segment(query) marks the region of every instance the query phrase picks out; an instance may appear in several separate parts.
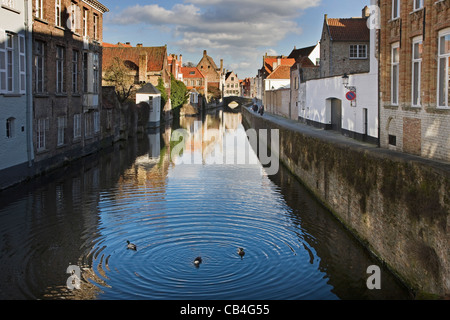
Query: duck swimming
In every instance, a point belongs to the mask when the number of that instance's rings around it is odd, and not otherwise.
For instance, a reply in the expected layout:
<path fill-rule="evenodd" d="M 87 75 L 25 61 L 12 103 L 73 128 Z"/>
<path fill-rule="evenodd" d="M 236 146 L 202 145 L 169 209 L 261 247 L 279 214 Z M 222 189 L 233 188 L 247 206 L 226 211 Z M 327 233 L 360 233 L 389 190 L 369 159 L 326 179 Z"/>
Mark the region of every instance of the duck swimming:
<path fill-rule="evenodd" d="M 197 267 L 201 262 L 202 264 L 202 258 L 201 257 L 196 257 L 198 258 L 195 258 L 194 263 Z"/>
<path fill-rule="evenodd" d="M 129 242 L 131 241 L 127 240 L 127 249 L 133 250 L 137 250 L 137 246 L 134 244 Z"/>
<path fill-rule="evenodd" d="M 245 252 L 243 248 L 238 248 L 238 253 L 242 258 L 245 254 Z"/>

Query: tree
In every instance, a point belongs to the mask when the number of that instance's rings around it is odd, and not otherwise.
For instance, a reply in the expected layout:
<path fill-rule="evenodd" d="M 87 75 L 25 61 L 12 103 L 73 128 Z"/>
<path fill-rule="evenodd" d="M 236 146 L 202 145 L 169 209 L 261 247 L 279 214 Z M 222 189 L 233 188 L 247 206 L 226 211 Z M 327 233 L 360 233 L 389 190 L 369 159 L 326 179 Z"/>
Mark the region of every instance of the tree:
<path fill-rule="evenodd" d="M 187 103 L 189 94 L 187 89 L 185 85 L 182 81 L 176 80 L 174 76 L 172 74 L 171 76 L 171 94 L 170 96 L 172 104 L 172 109 L 174 109 L 180 107 L 184 104 Z"/>
<path fill-rule="evenodd" d="M 165 106 L 168 100 L 168 96 L 165 87 L 164 81 L 161 77 L 159 78 L 158 79 L 158 84 L 156 88 L 161 92 L 161 104 L 162 108 Z"/>
<path fill-rule="evenodd" d="M 127 67 L 119 57 L 115 57 L 112 64 L 105 70 L 105 75 L 103 78 L 104 81 L 111 85 L 115 86 L 116 94 L 117 92 L 118 99 L 121 103 L 127 100 L 130 96 L 134 87 L 134 76 L 132 76 L 133 70 Z"/>

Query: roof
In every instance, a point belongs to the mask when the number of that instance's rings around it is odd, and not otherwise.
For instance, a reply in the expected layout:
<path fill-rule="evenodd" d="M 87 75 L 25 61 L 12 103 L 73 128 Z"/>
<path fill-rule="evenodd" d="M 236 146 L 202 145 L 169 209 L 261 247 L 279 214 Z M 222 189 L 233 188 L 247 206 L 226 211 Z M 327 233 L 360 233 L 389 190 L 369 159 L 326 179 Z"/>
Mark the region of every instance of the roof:
<path fill-rule="evenodd" d="M 315 45 L 303 48 L 298 49 L 294 49 L 288 57 L 289 58 L 298 59 L 296 58 L 303 57 L 308 57 L 313 51 L 316 48 L 317 44 Z"/>
<path fill-rule="evenodd" d="M 366 42 L 370 41 L 370 32 L 367 26 L 367 18 L 326 18 L 326 21 L 331 38 L 334 41 L 362 41 Z"/>
<path fill-rule="evenodd" d="M 150 83 L 146 83 L 143 87 L 136 91 L 136 94 L 161 94 L 161 93 L 155 86 Z"/>
<path fill-rule="evenodd" d="M 201 71 L 196 67 L 183 67 L 182 66 L 181 71 L 183 75 L 183 78 L 205 78 L 205 77 Z"/>
<path fill-rule="evenodd" d="M 274 64 L 279 62 L 277 61 L 280 60 L 280 66 L 286 66 L 290 67 L 295 63 L 295 59 L 289 58 L 283 57 L 285 58 L 269 57 L 264 59 L 264 66 L 269 75 L 270 74 L 279 66 L 276 66 L 276 68 L 274 68 Z"/>
<path fill-rule="evenodd" d="M 103 47 L 103 69 L 107 69 L 113 62 L 115 57 L 119 58 L 127 64 L 131 68 L 137 70 L 139 67 L 139 58 L 141 54 L 147 54 L 147 71 L 160 71 L 164 69 L 164 63 L 167 56 L 167 49 L 166 45 L 161 47 Z"/>
<path fill-rule="evenodd" d="M 290 79 L 290 70 L 291 66 L 287 65 L 280 65 L 266 78 L 269 79 Z"/>
<path fill-rule="evenodd" d="M 104 48 L 107 47 L 131 47 L 133 46 L 128 43 L 124 44 L 120 42 L 119 42 L 116 44 L 114 44 L 103 42 L 103 46 Z"/>
<path fill-rule="evenodd" d="M 202 58 L 198 64 L 197 67 L 200 64 L 203 59 L 206 59 L 213 69 L 217 71 L 218 69 L 218 68 L 212 57 L 211 58 L 208 54 L 207 56 L 207 53 L 205 49 L 202 57 Z"/>

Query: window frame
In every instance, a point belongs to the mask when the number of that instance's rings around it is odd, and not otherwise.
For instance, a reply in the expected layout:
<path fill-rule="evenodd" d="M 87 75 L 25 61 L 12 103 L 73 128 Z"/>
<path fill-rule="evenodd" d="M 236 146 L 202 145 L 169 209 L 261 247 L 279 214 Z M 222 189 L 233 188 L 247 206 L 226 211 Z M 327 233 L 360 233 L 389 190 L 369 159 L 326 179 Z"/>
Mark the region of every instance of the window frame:
<path fill-rule="evenodd" d="M 422 66 L 422 53 L 420 53 L 420 57 L 416 58 L 415 55 L 415 45 L 418 44 L 422 46 L 422 52 L 423 50 L 423 40 L 421 36 L 413 39 L 412 44 L 412 60 L 411 79 L 412 83 L 411 84 L 411 103 L 413 107 L 421 107 L 421 78 L 422 74 L 421 70 Z M 417 89 L 415 86 L 416 83 L 415 78 L 416 78 L 415 65 L 419 65 L 418 66 Z M 415 96 L 417 93 L 417 102 Z"/>
<path fill-rule="evenodd" d="M 58 93 L 63 93 L 65 92 L 64 87 L 64 75 L 65 47 L 57 45 L 56 48 L 56 81 L 55 92 Z"/>
<path fill-rule="evenodd" d="M 450 48 L 447 52 L 441 53 L 443 52 L 442 47 L 442 42 L 441 40 L 447 36 L 450 38 L 450 28 L 442 29 L 438 34 L 438 59 L 437 82 L 437 108 L 444 109 L 450 109 L 449 92 L 448 93 L 449 87 L 449 82 L 450 78 L 449 76 L 450 62 L 449 64 L 450 56 Z M 444 84 L 444 88 L 441 88 L 441 68 L 442 60 L 445 60 L 444 73 L 446 77 Z M 444 100 L 444 104 L 441 104 L 441 90 L 443 90 L 445 96 L 443 98 Z"/>
<path fill-rule="evenodd" d="M 349 47 L 349 59 L 354 60 L 364 60 L 368 58 L 367 45 L 368 44 L 350 44 Z M 360 53 L 360 48 L 364 48 L 364 52 L 365 56 L 361 56 Z M 353 56 L 352 58 L 352 52 L 355 53 L 354 47 L 355 48 L 356 46 L 356 56 Z"/>
<path fill-rule="evenodd" d="M 391 4 L 392 6 L 392 12 L 391 16 L 392 20 L 398 19 L 400 18 L 401 2 L 400 0 L 392 0 Z"/>
<path fill-rule="evenodd" d="M 34 55 L 35 83 L 35 93 L 44 93 L 45 91 L 45 42 L 39 40 L 35 40 L 34 43 L 35 43 L 34 48 Z M 41 67 L 39 67 L 39 62 L 41 63 Z"/>
<path fill-rule="evenodd" d="M 399 60 L 395 62 L 394 59 L 394 50 L 398 50 L 398 56 L 400 59 L 400 45 L 398 42 L 391 45 L 391 104 L 397 106 L 399 105 L 399 74 L 400 76 L 399 68 L 400 62 Z M 394 82 L 394 67 L 396 67 L 396 73 L 395 71 L 396 79 L 395 83 Z M 396 94 L 394 95 L 394 90 L 394 86 L 395 84 L 395 92 Z M 394 101 L 394 97 L 395 96 L 395 99 Z"/>
<path fill-rule="evenodd" d="M 61 0 L 55 0 L 55 26 L 62 27 L 62 13 Z"/>
<path fill-rule="evenodd" d="M 79 51 L 77 50 L 72 50 L 72 93 L 78 93 L 79 89 L 78 84 L 78 77 L 79 73 L 78 69 L 79 59 Z"/>

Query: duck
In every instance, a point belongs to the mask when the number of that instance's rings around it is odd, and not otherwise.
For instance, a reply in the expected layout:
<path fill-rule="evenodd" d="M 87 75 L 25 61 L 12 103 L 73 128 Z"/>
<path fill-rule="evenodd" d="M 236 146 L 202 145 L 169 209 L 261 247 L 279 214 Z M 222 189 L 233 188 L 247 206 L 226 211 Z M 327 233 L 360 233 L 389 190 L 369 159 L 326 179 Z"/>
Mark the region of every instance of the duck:
<path fill-rule="evenodd" d="M 202 264 L 202 258 L 201 257 L 197 257 L 196 259 L 195 257 L 194 263 L 196 266 L 200 265 L 201 262 Z"/>
<path fill-rule="evenodd" d="M 127 249 L 133 250 L 137 250 L 137 246 L 129 241 L 128 239 L 127 242 Z"/>
<path fill-rule="evenodd" d="M 245 254 L 245 252 L 243 248 L 238 248 L 238 253 L 242 258 Z"/>

